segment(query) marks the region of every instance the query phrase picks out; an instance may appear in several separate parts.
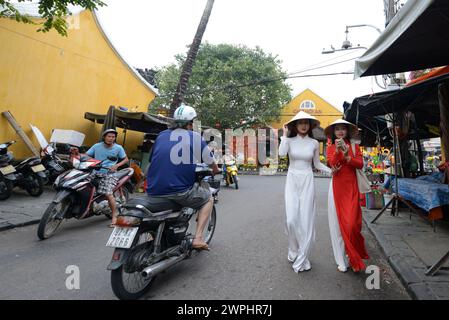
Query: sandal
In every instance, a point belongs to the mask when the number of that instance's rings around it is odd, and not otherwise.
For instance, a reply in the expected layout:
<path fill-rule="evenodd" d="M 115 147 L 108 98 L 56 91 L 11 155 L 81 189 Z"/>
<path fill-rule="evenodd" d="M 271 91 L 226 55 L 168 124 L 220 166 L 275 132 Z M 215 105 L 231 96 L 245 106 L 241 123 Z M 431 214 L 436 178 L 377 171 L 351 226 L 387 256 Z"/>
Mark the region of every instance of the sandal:
<path fill-rule="evenodd" d="M 208 244 L 202 241 L 200 243 L 194 244 L 192 241 L 192 248 L 198 250 L 205 250 L 209 251 L 209 247 Z M 195 239 L 194 237 L 194 239 L 193 242 Z"/>
<path fill-rule="evenodd" d="M 115 223 L 111 223 L 107 226 L 110 228 L 115 228 L 116 226 L 116 224 Z"/>

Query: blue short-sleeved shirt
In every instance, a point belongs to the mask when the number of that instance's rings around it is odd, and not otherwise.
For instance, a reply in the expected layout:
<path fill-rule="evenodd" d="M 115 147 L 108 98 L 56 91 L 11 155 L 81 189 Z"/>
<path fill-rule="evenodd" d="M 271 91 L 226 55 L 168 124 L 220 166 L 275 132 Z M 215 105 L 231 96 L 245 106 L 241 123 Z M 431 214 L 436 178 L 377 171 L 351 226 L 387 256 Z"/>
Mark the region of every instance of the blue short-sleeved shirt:
<path fill-rule="evenodd" d="M 101 161 L 105 160 L 102 165 L 104 167 L 109 168 L 118 163 L 119 159 L 123 159 L 126 157 L 126 153 L 121 145 L 115 144 L 108 148 L 103 142 L 99 142 L 92 146 L 86 153 L 89 156 Z M 107 159 L 109 156 L 116 157 L 118 161 L 112 161 Z M 104 173 L 109 170 L 101 168 L 98 172 Z"/>
<path fill-rule="evenodd" d="M 183 192 L 191 188 L 195 182 L 195 171 L 197 163 L 213 164 L 213 157 L 209 148 L 204 140 L 199 133 L 193 131 L 182 129 L 168 129 L 159 134 L 153 146 L 150 166 L 148 171 L 147 180 L 147 194 L 154 196 L 165 195 Z"/>

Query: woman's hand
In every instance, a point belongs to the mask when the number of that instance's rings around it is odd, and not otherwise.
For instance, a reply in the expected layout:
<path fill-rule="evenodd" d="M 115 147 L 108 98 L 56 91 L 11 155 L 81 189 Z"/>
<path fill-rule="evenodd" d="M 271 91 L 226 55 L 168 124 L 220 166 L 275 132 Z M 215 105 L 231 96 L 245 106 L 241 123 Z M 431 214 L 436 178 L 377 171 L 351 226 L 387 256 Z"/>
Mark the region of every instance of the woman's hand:
<path fill-rule="evenodd" d="M 333 175 L 338 172 L 341 168 L 342 166 L 338 164 L 335 166 L 331 166 L 332 174 Z"/>
<path fill-rule="evenodd" d="M 337 151 L 338 150 L 344 151 L 343 150 L 343 140 L 341 139 L 336 139 L 335 142 Z"/>

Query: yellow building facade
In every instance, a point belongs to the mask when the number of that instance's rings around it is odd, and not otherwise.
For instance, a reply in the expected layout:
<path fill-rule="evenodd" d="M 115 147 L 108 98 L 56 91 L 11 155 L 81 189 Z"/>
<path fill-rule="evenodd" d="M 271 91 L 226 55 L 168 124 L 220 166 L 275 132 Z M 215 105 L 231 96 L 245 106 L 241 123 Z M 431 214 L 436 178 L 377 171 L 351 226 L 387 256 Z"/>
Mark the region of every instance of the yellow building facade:
<path fill-rule="evenodd" d="M 101 126 L 84 119 L 85 112 L 106 113 L 110 105 L 131 107 L 134 111 L 146 112 L 148 105 L 157 95 L 157 90 L 144 80 L 126 61 L 113 46 L 94 13 L 89 11 L 82 11 L 70 18 L 70 26 L 67 37 L 63 37 L 53 30 L 47 33 L 36 32 L 37 26 L 19 23 L 12 19 L 0 18 L 0 42 L 2 46 L 0 53 L 0 113 L 9 110 L 35 145 L 39 146 L 28 124 L 33 124 L 39 128 L 48 140 L 53 129 L 65 129 L 78 131 L 87 135 L 83 145 L 90 145 L 98 141 Z M 0 115 L 0 143 L 12 140 L 18 141 L 11 149 L 17 157 L 31 156 L 31 153 L 4 117 Z M 126 144 L 128 153 L 136 149 L 137 145 L 142 143 L 143 133 L 127 132 Z M 122 141 L 119 135 L 118 143 Z"/>
<path fill-rule="evenodd" d="M 272 128 L 279 129 L 295 115 L 300 111 L 306 112 L 316 117 L 320 122 L 320 126 L 324 128 L 334 121 L 342 118 L 343 114 L 340 110 L 333 106 L 311 90 L 307 89 L 294 98 L 286 105 L 282 109 L 279 121 L 274 122 L 270 125 Z"/>

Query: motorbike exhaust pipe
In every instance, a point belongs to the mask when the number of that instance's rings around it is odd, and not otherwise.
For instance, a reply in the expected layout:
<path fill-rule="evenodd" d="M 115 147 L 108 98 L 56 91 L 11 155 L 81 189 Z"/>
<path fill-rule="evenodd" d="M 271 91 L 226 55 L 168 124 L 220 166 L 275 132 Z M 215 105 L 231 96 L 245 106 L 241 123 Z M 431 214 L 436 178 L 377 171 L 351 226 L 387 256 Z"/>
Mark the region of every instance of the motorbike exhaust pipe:
<path fill-rule="evenodd" d="M 179 256 L 173 257 L 167 259 L 145 268 L 141 273 L 143 277 L 153 277 L 158 274 L 164 271 L 170 267 L 176 264 L 182 260 L 187 256 L 187 253 L 184 253 Z"/>

